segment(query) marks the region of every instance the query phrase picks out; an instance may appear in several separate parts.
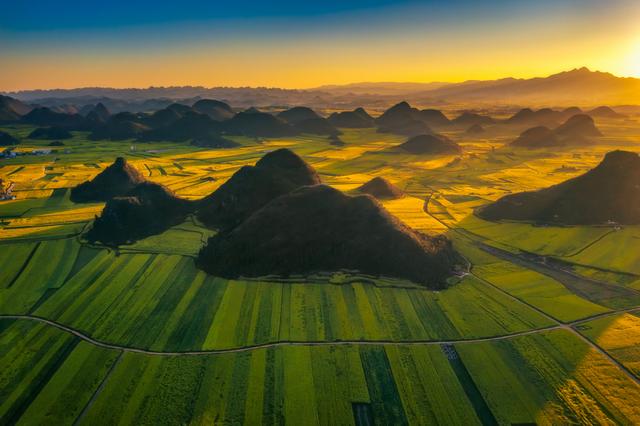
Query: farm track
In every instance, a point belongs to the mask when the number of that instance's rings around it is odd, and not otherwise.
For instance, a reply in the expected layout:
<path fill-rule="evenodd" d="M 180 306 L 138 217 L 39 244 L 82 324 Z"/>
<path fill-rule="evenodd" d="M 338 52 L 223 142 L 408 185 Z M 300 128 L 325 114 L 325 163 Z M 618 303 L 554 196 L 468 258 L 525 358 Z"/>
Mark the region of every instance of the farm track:
<path fill-rule="evenodd" d="M 33 321 L 50 326 L 71 334 L 84 341 L 101 348 L 141 354 L 151 356 L 185 356 L 214 355 L 234 353 L 243 353 L 263 349 L 292 346 L 353 346 L 357 345 L 380 346 L 390 345 L 394 346 L 465 344 L 492 342 L 564 329 L 571 332 L 615 365 L 636 384 L 640 385 L 640 379 L 633 374 L 630 370 L 610 355 L 601 347 L 579 332 L 576 327 L 594 319 L 625 313 L 640 311 L 640 306 L 636 306 L 622 309 L 613 310 L 570 322 L 563 322 L 553 317 L 542 310 L 500 288 L 489 281 L 474 274 L 469 261 L 469 273 L 482 283 L 492 287 L 511 299 L 526 305 L 553 323 L 554 325 L 496 336 L 442 340 L 345 340 L 323 341 L 293 341 L 287 340 L 229 348 L 193 351 L 155 351 L 109 343 L 95 339 L 80 331 L 52 320 L 32 315 L 8 315 L 0 314 L 0 319 L 7 319 Z M 431 215 L 428 210 L 428 206 L 431 195 L 424 202 L 424 212 L 429 215 L 449 229 L 468 239 L 473 240 L 469 235 Z"/>
<path fill-rule="evenodd" d="M 495 289 L 507 297 L 513 300 L 524 304 L 556 324 L 548 329 L 564 329 L 570 331 L 596 351 L 602 355 L 621 370 L 627 377 L 640 386 L 640 379 L 624 365 L 614 358 L 604 349 L 579 332 L 575 327 L 591 320 L 608 316 L 624 313 L 632 312 L 640 310 L 640 306 L 623 309 L 612 310 L 608 312 L 598 314 L 567 323 L 563 322 L 548 314 L 541 309 L 511 294 L 487 280 L 476 275 L 472 271 L 472 263 L 465 259 L 468 263 L 469 273 L 481 282 Z M 423 208 L 424 212 L 449 229 L 470 240 L 475 241 L 458 228 L 452 227 L 431 214 L 428 209 L 428 205 L 433 193 L 425 199 Z"/>
<path fill-rule="evenodd" d="M 398 345 L 408 346 L 417 345 L 445 345 L 468 344 L 498 341 L 541 333 L 554 330 L 565 329 L 572 331 L 597 349 L 619 366 L 622 366 L 614 360 L 600 348 L 596 346 L 573 328 L 592 319 L 628 312 L 640 311 L 640 306 L 603 313 L 595 316 L 568 323 L 562 323 L 539 311 L 555 323 L 555 325 L 489 337 L 434 340 L 419 339 L 415 340 L 338 340 L 328 341 L 295 341 L 287 340 L 220 349 L 189 351 L 156 351 L 109 343 L 95 339 L 80 331 L 52 320 L 32 315 L 8 315 L 0 314 L 0 319 L 24 320 L 38 322 L 71 334 L 93 345 L 106 349 L 116 350 L 154 356 L 172 356 L 215 355 L 233 353 L 240 353 L 269 348 L 292 346 L 340 346 L 363 345 L 375 346 Z M 640 380 L 633 376 L 636 383 L 640 384 Z"/>

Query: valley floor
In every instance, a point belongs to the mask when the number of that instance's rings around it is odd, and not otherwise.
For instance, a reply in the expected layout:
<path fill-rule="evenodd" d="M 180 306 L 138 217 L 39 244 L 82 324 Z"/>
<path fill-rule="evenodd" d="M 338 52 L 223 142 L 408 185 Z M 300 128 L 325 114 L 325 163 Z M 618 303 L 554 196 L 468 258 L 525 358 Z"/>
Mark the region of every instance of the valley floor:
<path fill-rule="evenodd" d="M 236 138 L 241 147 L 222 150 L 204 150 L 175 143 L 93 142 L 78 132 L 59 153 L 0 160 L 0 178 L 16 182 L 16 200 L 0 202 L 0 424 L 163 424 L 192 423 L 391 424 L 640 423 L 640 227 L 542 227 L 529 224 L 487 222 L 473 215 L 474 209 L 507 193 L 548 186 L 588 170 L 613 148 L 639 151 L 640 124 L 598 123 L 607 136 L 599 146 L 556 152 L 515 150 L 504 144 L 518 132 L 496 131 L 483 139 L 450 133 L 465 149 L 463 156 L 417 157 L 389 150 L 404 139 L 366 129 L 344 131 L 345 147 L 331 146 L 325 138 L 305 137 L 260 141 Z M 96 173 L 122 154 L 151 180 L 165 184 L 184 197 L 196 199 L 210 193 L 244 164 L 253 164 L 265 151 L 288 146 L 315 166 L 325 182 L 348 193 L 374 176 L 384 176 L 408 193 L 403 199 L 384 202 L 386 208 L 413 228 L 429 233 L 445 232 L 469 262 L 469 272 L 447 290 L 435 292 L 403 280 L 335 272 L 302 277 L 227 280 L 210 276 L 196 269 L 192 260 L 212 232 L 192 218 L 164 233 L 115 250 L 88 245 L 81 237 L 103 204 L 72 204 L 68 190 Z M 32 128 L 17 126 L 2 129 L 22 136 Z M 25 150 L 41 147 L 43 142 L 31 141 L 20 147 Z"/>

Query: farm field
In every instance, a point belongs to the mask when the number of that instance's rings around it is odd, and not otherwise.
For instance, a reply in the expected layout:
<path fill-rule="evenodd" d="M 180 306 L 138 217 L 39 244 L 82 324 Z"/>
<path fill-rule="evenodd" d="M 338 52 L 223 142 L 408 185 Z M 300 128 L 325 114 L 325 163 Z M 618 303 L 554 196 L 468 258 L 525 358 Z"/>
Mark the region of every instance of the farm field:
<path fill-rule="evenodd" d="M 341 148 L 318 136 L 257 139 L 232 136 L 239 146 L 227 149 L 204 149 L 176 142 L 89 141 L 85 132 L 76 132 L 56 153 L 0 159 L 0 178 L 16 183 L 15 200 L 0 201 L 0 379 L 0 424 L 281 424 L 612 424 L 640 423 L 639 328 L 636 301 L 640 287 L 640 231 L 635 227 L 559 227 L 482 220 L 473 210 L 510 192 L 549 186 L 595 167 L 605 153 L 617 148 L 638 151 L 639 125 L 619 135 L 611 122 L 599 123 L 607 135 L 601 145 L 554 151 L 520 150 L 504 145 L 519 133 L 514 128 L 476 138 L 457 130 L 444 132 L 463 146 L 463 155 L 411 156 L 393 148 L 407 138 L 366 129 L 343 129 Z M 406 280 L 364 275 L 351 271 L 324 271 L 308 276 L 227 279 L 211 276 L 196 268 L 193 261 L 209 236 L 216 234 L 192 217 L 162 233 L 116 249 L 89 243 L 82 237 L 105 204 L 73 204 L 69 189 L 94 176 L 121 155 L 148 179 L 165 185 L 180 196 L 196 201 L 214 191 L 241 167 L 280 147 L 290 148 L 314 167 L 324 182 L 350 194 L 373 177 L 383 176 L 406 193 L 401 199 L 381 201 L 386 209 L 413 229 L 430 234 L 445 233 L 468 262 L 468 270 L 447 290 L 432 291 Z M 7 124 L 0 129 L 25 138 L 18 150 L 43 149 L 47 142 L 27 139 L 33 126 Z M 554 259 L 571 282 L 528 265 Z M 482 248 L 494 247 L 531 263 L 514 262 Z M 589 291 L 579 291 L 582 279 L 588 279 Z"/>
<path fill-rule="evenodd" d="M 417 423 L 481 424 L 487 414 L 478 406 L 489 406 L 491 421 L 499 423 L 567 423 L 589 419 L 596 422 L 634 423 L 640 415 L 637 406 L 640 388 L 581 340 L 564 330 L 495 343 L 459 344 L 444 351 L 441 345 L 419 346 L 394 345 L 376 346 L 306 346 L 260 349 L 247 352 L 215 355 L 155 356 L 95 347 L 63 332 L 33 323 L 2 320 L 0 324 L 5 330 L 0 343 L 2 364 L 12 366 L 0 375 L 0 391 L 4 397 L 0 409 L 7 420 L 18 419 L 25 424 L 44 421 L 76 422 L 80 424 L 111 423 L 240 423 L 292 421 L 319 424 L 351 423 L 357 406 L 380 424 Z M 35 351 L 31 357 L 18 356 L 21 345 L 13 346 L 16 336 Z"/>
<path fill-rule="evenodd" d="M 579 328 L 580 332 L 586 336 L 599 346 L 605 350 L 632 372 L 635 376 L 640 377 L 640 319 L 637 311 L 596 319 L 580 324 Z"/>

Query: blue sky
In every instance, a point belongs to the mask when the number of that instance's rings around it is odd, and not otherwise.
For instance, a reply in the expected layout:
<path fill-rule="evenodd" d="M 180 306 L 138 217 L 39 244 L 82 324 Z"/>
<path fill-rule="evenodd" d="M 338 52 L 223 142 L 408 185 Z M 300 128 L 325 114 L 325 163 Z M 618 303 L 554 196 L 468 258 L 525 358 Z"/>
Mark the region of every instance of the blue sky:
<path fill-rule="evenodd" d="M 279 0 L 273 1 L 213 1 L 195 0 L 166 2 L 147 0 L 110 0 L 95 2 L 84 0 L 51 1 L 42 0 L 6 2 L 2 7 L 0 22 L 2 28 L 13 31 L 44 30 L 78 28 L 114 28 L 125 26 L 144 24 L 159 24 L 191 21 L 279 17 L 312 17 L 345 12 L 364 10 L 409 3 L 390 0 L 304 1 Z M 439 3 L 430 1 L 421 3 Z"/>
<path fill-rule="evenodd" d="M 300 87 L 357 81 L 455 81 L 508 76 L 529 77 L 584 66 L 630 75 L 640 72 L 636 57 L 640 47 L 640 3 L 636 0 L 494 0 L 406 1 L 370 0 L 309 2 L 284 0 L 270 1 L 216 1 L 186 0 L 167 2 L 144 0 L 62 1 L 3 1 L 0 16 L 0 59 L 4 63 L 0 76 L 0 90 L 94 85 L 114 87 L 183 84 Z"/>

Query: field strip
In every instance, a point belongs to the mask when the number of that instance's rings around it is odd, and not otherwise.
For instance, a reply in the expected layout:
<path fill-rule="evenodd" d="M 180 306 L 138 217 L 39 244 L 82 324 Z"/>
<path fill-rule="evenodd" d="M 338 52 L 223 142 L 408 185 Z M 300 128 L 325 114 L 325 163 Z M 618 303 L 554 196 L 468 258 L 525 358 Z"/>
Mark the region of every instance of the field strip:
<path fill-rule="evenodd" d="M 471 343 L 477 343 L 502 340 L 544 332 L 569 327 L 561 324 L 496 336 L 476 338 L 466 338 L 447 340 L 346 340 L 324 341 L 294 341 L 288 340 L 251 345 L 232 348 L 192 351 L 173 352 L 169 351 L 154 351 L 108 343 L 97 340 L 77 330 L 54 321 L 31 315 L 0 315 L 0 319 L 28 320 L 42 323 L 60 329 L 96 346 L 104 348 L 144 354 L 148 355 L 167 356 L 196 355 L 209 355 L 244 352 L 274 347 L 291 346 L 329 346 L 352 345 L 434 345 Z"/>
<path fill-rule="evenodd" d="M 594 319 L 622 313 L 626 313 L 640 310 L 640 306 L 624 309 L 616 310 L 599 314 L 568 323 L 564 323 L 546 313 L 542 310 L 515 296 L 514 296 L 490 282 L 471 273 L 476 278 L 501 292 L 505 295 L 513 299 L 525 304 L 550 320 L 556 323 L 558 328 L 562 328 L 570 331 L 606 358 L 620 369 L 627 376 L 638 385 L 640 385 L 640 379 L 625 366 L 614 358 L 602 348 L 578 331 L 574 326 L 581 324 Z"/>
<path fill-rule="evenodd" d="M 42 323 L 60 329 L 96 346 L 103 348 L 156 356 L 208 355 L 248 352 L 261 349 L 290 346 L 320 346 L 365 345 L 377 346 L 384 345 L 438 345 L 474 343 L 479 343 L 504 340 L 560 329 L 567 329 L 577 334 L 583 339 L 587 339 L 571 327 L 588 321 L 594 318 L 581 319 L 575 322 L 564 324 L 554 320 L 556 325 L 495 336 L 476 338 L 467 338 L 443 340 L 346 340 L 324 341 L 296 341 L 286 340 L 231 348 L 193 351 L 154 351 L 108 343 L 97 340 L 77 330 L 51 320 L 31 315 L 6 315 L 0 314 L 0 319 L 28 320 Z M 639 310 L 640 307 L 626 309 L 604 313 L 596 317 L 600 317 Z M 599 352 L 604 351 L 589 341 Z M 640 380 L 636 378 L 635 381 L 640 385 Z M 610 356 L 606 355 L 609 359 L 613 360 Z M 621 365 L 615 361 L 616 365 Z"/>
<path fill-rule="evenodd" d="M 473 264 L 465 259 L 468 263 L 469 273 L 480 281 L 492 287 L 513 300 L 523 303 L 536 311 L 548 319 L 557 324 L 556 328 L 563 328 L 569 330 L 595 350 L 601 354 L 620 369 L 625 375 L 638 385 L 640 385 L 640 379 L 625 366 L 614 358 L 601 347 L 579 332 L 574 326 L 588 321 L 593 319 L 621 313 L 637 311 L 640 307 L 635 307 L 607 312 L 578 320 L 570 323 L 564 323 L 529 303 L 513 295 L 503 289 L 484 279 L 474 274 L 472 271 Z M 428 208 L 433 192 L 425 200 L 423 207 L 424 212 L 449 229 L 469 240 L 474 241 L 470 237 L 461 232 L 459 228 L 449 225 L 430 213 Z"/>
<path fill-rule="evenodd" d="M 124 351 L 120 353 L 116 359 L 106 373 L 103 379 L 98 387 L 90 399 L 85 406 L 82 411 L 75 420 L 73 424 L 74 426 L 80 423 L 87 413 L 97 398 L 104 388 L 112 373 L 115 369 L 122 359 Z"/>

